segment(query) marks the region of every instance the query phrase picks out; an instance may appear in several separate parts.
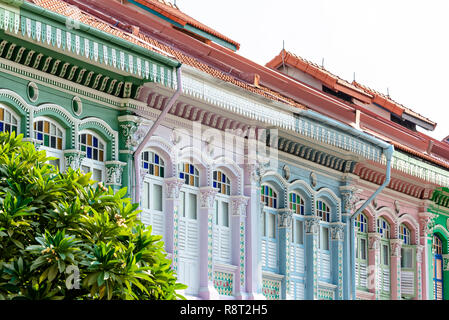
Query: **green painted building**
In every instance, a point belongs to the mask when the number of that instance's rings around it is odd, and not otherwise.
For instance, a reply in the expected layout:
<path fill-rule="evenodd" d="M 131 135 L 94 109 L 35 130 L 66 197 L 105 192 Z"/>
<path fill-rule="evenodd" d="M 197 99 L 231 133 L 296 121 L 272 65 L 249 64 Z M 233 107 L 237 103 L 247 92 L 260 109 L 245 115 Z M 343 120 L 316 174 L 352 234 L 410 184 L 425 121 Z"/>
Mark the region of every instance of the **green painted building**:
<path fill-rule="evenodd" d="M 126 186 L 131 182 L 133 151 L 137 143 L 134 138 L 137 126 L 133 111 L 146 108 L 146 86 L 150 83 L 156 83 L 170 90 L 175 86 L 174 72 L 179 63 L 170 57 L 156 53 L 142 45 L 129 41 L 124 33 L 117 30 L 114 35 L 108 30 L 102 31 L 27 2 L 1 0 L 0 5 L 0 131 L 15 131 L 55 158 L 52 162 L 63 170 L 69 167 L 92 172 L 94 180 L 102 181 L 116 189 Z"/>

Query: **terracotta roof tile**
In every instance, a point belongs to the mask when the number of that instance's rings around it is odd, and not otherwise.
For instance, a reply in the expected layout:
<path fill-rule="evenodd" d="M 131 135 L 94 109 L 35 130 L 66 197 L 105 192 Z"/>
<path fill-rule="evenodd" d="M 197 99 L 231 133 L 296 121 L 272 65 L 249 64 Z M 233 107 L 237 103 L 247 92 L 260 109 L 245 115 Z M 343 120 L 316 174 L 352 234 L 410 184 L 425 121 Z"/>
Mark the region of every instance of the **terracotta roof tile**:
<path fill-rule="evenodd" d="M 237 49 L 239 49 L 240 45 L 239 43 L 227 37 L 215 30 L 207 26 L 193 18 L 183 12 L 176 6 L 169 2 L 162 0 L 135 0 L 135 1 L 156 11 L 164 15 L 168 15 L 168 17 L 184 26 L 184 25 L 189 24 L 199 29 L 217 37 L 223 40 L 236 46 Z"/>
<path fill-rule="evenodd" d="M 256 87 L 248 84 L 224 73 L 210 66 L 205 64 L 190 56 L 185 55 L 181 52 L 161 43 L 160 42 L 141 33 L 136 36 L 121 30 L 81 10 L 80 21 L 88 25 L 121 38 L 152 51 L 157 52 L 166 56 L 172 56 L 182 63 L 193 67 L 222 80 L 233 84 L 243 89 L 259 95 L 271 100 L 282 102 L 301 109 L 306 109 L 305 106 L 270 89 L 264 86 Z M 65 16 L 70 16 L 69 5 L 61 0 L 29 0 L 37 5 Z"/>

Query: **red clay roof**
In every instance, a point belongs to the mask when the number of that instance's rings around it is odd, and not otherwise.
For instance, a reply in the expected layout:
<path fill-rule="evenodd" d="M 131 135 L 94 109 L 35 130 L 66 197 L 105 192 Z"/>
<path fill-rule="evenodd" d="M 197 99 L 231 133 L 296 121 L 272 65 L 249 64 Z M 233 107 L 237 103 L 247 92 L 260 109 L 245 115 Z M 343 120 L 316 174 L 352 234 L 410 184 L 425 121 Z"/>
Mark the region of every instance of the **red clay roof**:
<path fill-rule="evenodd" d="M 301 109 L 307 109 L 304 105 L 274 90 L 262 85 L 256 86 L 247 83 L 225 73 L 189 55 L 185 54 L 179 50 L 164 44 L 146 35 L 141 32 L 134 36 L 129 33 L 114 27 L 109 23 L 107 23 L 87 13 L 82 11 L 80 21 L 88 25 L 104 31 L 146 48 L 146 49 L 161 53 L 158 48 L 171 55 L 184 64 L 186 64 L 222 80 L 233 84 L 245 90 L 262 96 L 269 99 L 282 102 Z M 372 134 L 393 144 L 396 148 L 410 153 L 444 167 L 449 169 L 449 161 L 442 158 L 437 155 L 426 153 L 424 148 L 420 147 L 414 149 L 397 141 L 393 141 L 394 138 L 386 137 L 378 133 L 373 131 Z M 328 83 L 335 85 L 341 85 L 351 89 L 366 97 L 370 97 L 370 93 L 358 88 L 339 78 L 313 63 L 308 63 L 306 68 L 309 68 L 310 72 L 314 72 Z M 66 10 L 69 5 L 61 0 L 27 0 L 40 6 L 63 15 L 71 14 Z M 440 142 L 423 134 L 414 132 L 409 132 L 412 134 L 418 134 L 422 139 L 422 145 L 426 145 L 431 141 L 443 147 L 445 143 Z M 247 61 L 245 57 L 241 57 L 234 53 L 231 54 L 239 60 Z M 390 121 L 386 121 L 385 125 L 396 125 Z M 401 127 L 405 134 L 410 130 Z M 302 61 L 296 61 L 299 65 Z M 283 77 L 279 73 L 277 77 Z M 444 148 L 449 151 L 449 147 Z"/>
<path fill-rule="evenodd" d="M 435 127 L 436 123 L 406 107 L 394 101 L 390 97 L 358 83 L 354 81 L 351 83 L 338 77 L 322 67 L 316 64 L 294 54 L 283 49 L 280 54 L 267 63 L 266 66 L 273 69 L 276 69 L 284 63 L 292 66 L 314 77 L 319 80 L 324 84 L 332 89 L 346 93 L 366 103 L 375 103 L 385 108 L 395 114 L 401 116 L 405 112 Z"/>
<path fill-rule="evenodd" d="M 257 87 L 239 80 L 205 64 L 196 59 L 170 47 L 161 43 L 154 39 L 149 37 L 142 33 L 137 34 L 136 36 L 115 27 L 81 10 L 80 22 L 116 36 L 155 52 L 173 57 L 182 63 L 193 67 L 224 81 L 231 83 L 241 88 L 259 95 L 271 100 L 282 102 L 301 109 L 306 109 L 305 106 L 266 87 L 260 85 Z M 70 16 L 71 11 L 67 9 L 70 5 L 61 0 L 27 0 L 37 5 L 62 15 Z"/>
<path fill-rule="evenodd" d="M 181 11 L 180 11 L 178 7 L 169 2 L 162 0 L 133 0 L 135 1 L 153 10 L 154 10 L 176 22 L 184 26 L 187 24 L 189 24 L 199 29 L 217 37 L 223 40 L 236 46 L 237 50 L 240 48 L 240 44 L 235 41 L 198 21 Z"/>

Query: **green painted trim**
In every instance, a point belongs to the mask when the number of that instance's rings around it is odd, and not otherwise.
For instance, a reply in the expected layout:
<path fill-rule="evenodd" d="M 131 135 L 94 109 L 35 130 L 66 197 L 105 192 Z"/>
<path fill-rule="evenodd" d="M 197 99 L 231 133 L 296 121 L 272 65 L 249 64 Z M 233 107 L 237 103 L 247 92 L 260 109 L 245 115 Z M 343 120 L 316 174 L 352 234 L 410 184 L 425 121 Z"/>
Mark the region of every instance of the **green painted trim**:
<path fill-rule="evenodd" d="M 80 22 L 79 26 L 81 31 L 83 31 L 91 35 L 110 42 L 118 45 L 122 47 L 141 54 L 147 57 L 158 61 L 168 66 L 178 68 L 181 64 L 180 62 L 172 58 L 167 57 L 139 46 L 110 34 L 100 30 L 92 27 Z M 26 1 L 24 1 L 19 7 L 36 14 L 64 24 L 67 22 L 67 17 L 53 12 L 41 7 Z"/>
<path fill-rule="evenodd" d="M 233 51 L 237 51 L 237 46 L 220 38 L 213 35 L 209 33 L 199 29 L 189 24 L 186 24 L 183 28 L 188 31 L 199 35 L 200 36 L 212 41 Z"/>

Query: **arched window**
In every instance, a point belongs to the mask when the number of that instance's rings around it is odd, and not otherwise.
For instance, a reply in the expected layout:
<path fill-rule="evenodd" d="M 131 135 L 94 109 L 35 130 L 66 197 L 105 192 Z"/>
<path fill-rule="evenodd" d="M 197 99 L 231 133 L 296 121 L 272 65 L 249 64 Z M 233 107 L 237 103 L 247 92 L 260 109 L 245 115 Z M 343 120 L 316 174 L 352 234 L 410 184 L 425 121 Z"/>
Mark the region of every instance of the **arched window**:
<path fill-rule="evenodd" d="M 414 260 L 414 253 L 415 249 L 411 245 L 411 233 L 409 229 L 402 223 L 399 227 L 399 239 L 404 240 L 401 249 L 401 296 L 404 298 L 410 298 L 414 297 L 415 293 L 415 289 L 414 282 L 415 274 L 413 266 Z"/>
<path fill-rule="evenodd" d="M 54 165 L 54 166 L 59 167 L 60 171 L 65 171 L 64 160 L 63 162 L 64 157 L 63 153 L 64 145 L 65 141 L 64 140 L 65 136 L 64 131 L 57 123 L 49 119 L 43 118 L 36 118 L 34 124 L 34 138 L 42 143 L 41 148 L 46 151 L 47 157 L 56 157 L 56 160 L 51 160 L 48 162 Z"/>
<path fill-rule="evenodd" d="M 262 185 L 261 188 L 261 202 L 266 206 L 277 209 L 277 194 L 270 186 L 266 185 Z"/>
<path fill-rule="evenodd" d="M 105 180 L 105 171 L 106 171 L 104 162 L 105 160 L 105 142 L 95 134 L 90 132 L 81 132 L 79 136 L 79 150 L 85 152 L 85 156 L 82 162 L 81 168 L 84 173 L 92 172 L 92 179 L 99 182 Z"/>
<path fill-rule="evenodd" d="M 165 220 L 163 194 L 163 178 L 165 173 L 164 160 L 156 153 L 152 151 L 144 151 L 141 155 L 141 168 L 147 172 L 143 182 L 141 200 L 142 213 L 141 216 L 142 222 L 146 225 L 151 225 L 153 233 L 154 234 L 165 236 Z"/>
<path fill-rule="evenodd" d="M 165 177 L 165 165 L 164 161 L 158 154 L 151 151 L 143 151 L 141 157 L 141 167 L 145 170 L 147 174 L 163 178 Z"/>
<path fill-rule="evenodd" d="M 355 263 L 356 283 L 357 287 L 362 290 L 367 290 L 367 278 L 368 256 L 368 247 L 367 249 L 368 239 L 367 218 L 362 212 L 360 214 L 356 216 L 354 224 L 355 224 L 356 234 L 356 264 Z"/>
<path fill-rule="evenodd" d="M 226 174 L 219 170 L 213 172 L 213 187 L 219 189 L 219 190 L 214 203 L 214 208 L 215 212 L 213 229 L 214 233 L 213 240 L 213 255 L 215 260 L 225 263 L 231 263 L 231 224 L 229 210 L 229 198 L 231 191 L 231 183 Z"/>
<path fill-rule="evenodd" d="M 19 123 L 19 119 L 17 115 L 15 113 L 4 106 L 0 104 L 0 132 L 14 132 L 19 133 L 18 131 Z"/>
<path fill-rule="evenodd" d="M 322 221 L 326 222 L 330 222 L 330 207 L 323 201 L 319 200 L 317 201 L 316 202 L 316 206 L 317 214 L 320 218 L 321 216 Z"/>
<path fill-rule="evenodd" d="M 434 292 L 434 300 L 444 300 L 443 285 L 443 261 L 442 257 L 443 253 L 443 242 L 437 234 L 433 234 L 433 239 L 432 248 L 434 261 L 433 262 L 434 268 L 433 272 Z"/>
<path fill-rule="evenodd" d="M 299 193 L 295 192 L 291 192 L 289 195 L 289 208 L 293 213 L 290 246 L 290 272 L 291 276 L 290 281 L 290 293 L 295 300 L 304 300 L 305 290 L 303 281 L 305 272 L 305 261 L 304 238 L 304 226 L 305 202 Z"/>
<path fill-rule="evenodd" d="M 330 216 L 331 212 L 329 205 L 325 201 L 317 200 L 316 203 L 316 213 L 321 219 L 319 231 L 319 252 L 320 256 L 318 268 L 318 273 L 319 277 L 323 280 L 330 280 L 331 261 L 330 252 L 329 229 Z"/>
<path fill-rule="evenodd" d="M 179 173 L 179 177 L 184 180 L 186 185 L 189 185 L 195 187 L 199 187 L 199 172 L 197 168 L 193 165 L 188 163 L 183 163 L 178 166 Z"/>
<path fill-rule="evenodd" d="M 264 184 L 261 187 L 261 201 L 265 208 L 262 214 L 262 225 L 261 223 L 262 231 L 262 260 L 264 263 L 265 267 L 271 269 L 271 271 L 277 272 L 278 263 L 277 262 L 277 243 L 276 220 L 276 215 L 278 206 L 278 202 L 277 193 L 271 186 Z"/>
<path fill-rule="evenodd" d="M 383 218 L 381 217 L 377 219 L 377 233 L 379 233 L 381 238 L 380 253 L 381 253 L 380 270 L 380 292 L 383 299 L 390 299 L 390 240 L 390 224 Z"/>
<path fill-rule="evenodd" d="M 179 214 L 178 236 L 179 258 L 179 281 L 187 285 L 186 294 L 198 294 L 199 286 L 199 230 L 198 215 L 197 211 L 198 207 L 200 172 L 192 163 L 183 162 L 178 165 L 178 170 L 179 176 L 185 182 L 180 192 L 180 197 L 178 214 Z"/>

